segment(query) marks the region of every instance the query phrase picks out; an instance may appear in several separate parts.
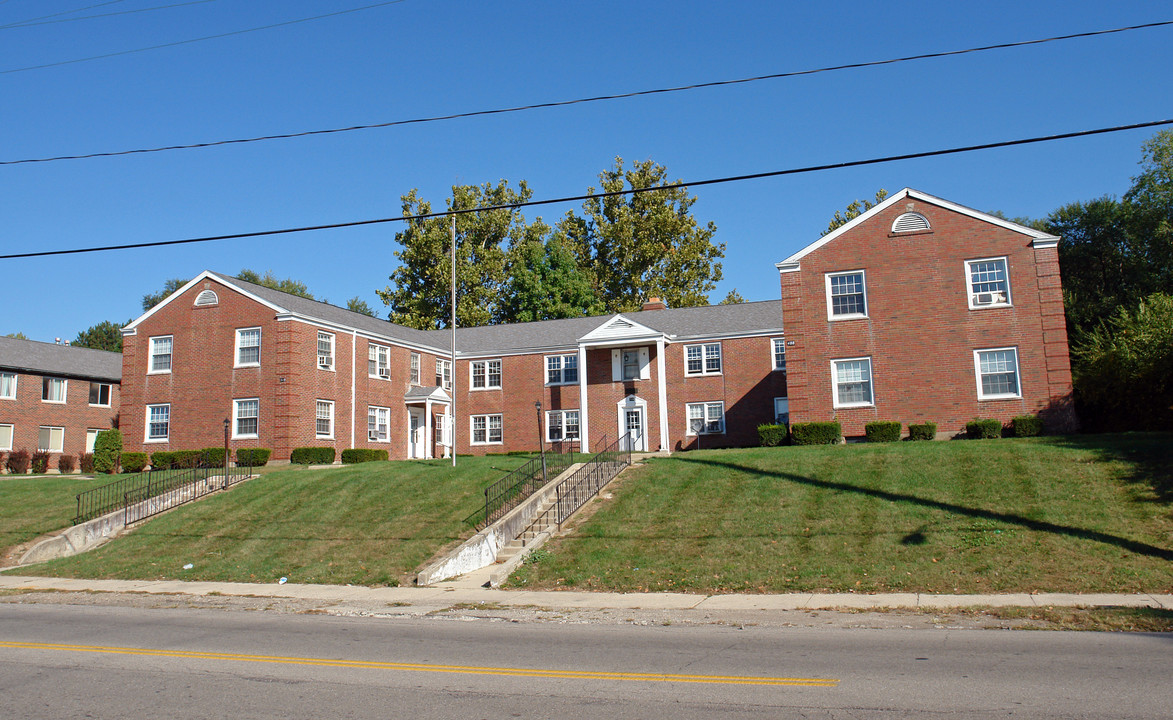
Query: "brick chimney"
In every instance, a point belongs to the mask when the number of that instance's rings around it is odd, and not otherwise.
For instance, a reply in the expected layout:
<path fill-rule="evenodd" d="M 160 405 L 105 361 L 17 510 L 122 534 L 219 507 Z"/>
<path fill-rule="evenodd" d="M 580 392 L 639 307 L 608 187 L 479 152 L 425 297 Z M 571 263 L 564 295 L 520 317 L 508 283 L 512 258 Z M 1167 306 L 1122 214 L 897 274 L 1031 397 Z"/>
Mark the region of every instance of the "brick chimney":
<path fill-rule="evenodd" d="M 668 308 L 666 304 L 660 297 L 651 297 L 643 304 L 641 310 L 645 311 L 664 310 Z"/>

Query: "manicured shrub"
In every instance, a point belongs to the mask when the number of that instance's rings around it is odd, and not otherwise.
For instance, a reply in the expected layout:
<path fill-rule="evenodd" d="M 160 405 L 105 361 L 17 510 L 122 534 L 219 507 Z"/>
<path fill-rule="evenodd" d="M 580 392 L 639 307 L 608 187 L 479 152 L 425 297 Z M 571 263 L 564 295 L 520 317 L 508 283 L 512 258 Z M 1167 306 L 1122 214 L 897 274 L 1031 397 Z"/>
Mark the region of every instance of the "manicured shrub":
<path fill-rule="evenodd" d="M 976 419 L 966 423 L 966 433 L 968 438 L 973 439 L 985 439 L 1000 438 L 1002 433 L 1002 423 L 995 419 Z"/>
<path fill-rule="evenodd" d="M 128 473 L 135 473 L 142 472 L 147 465 L 148 461 L 147 453 L 143 452 L 126 452 L 121 454 L 121 464 L 123 472 Z"/>
<path fill-rule="evenodd" d="M 831 422 L 818 422 L 796 423 L 791 426 L 791 440 L 796 445 L 817 445 L 838 443 L 842 435 L 840 422 L 835 421 Z"/>
<path fill-rule="evenodd" d="M 206 448 L 200 451 L 200 457 L 199 461 L 202 467 L 215 468 L 223 468 L 225 459 L 225 451 L 223 447 L 214 447 L 212 448 Z"/>
<path fill-rule="evenodd" d="M 50 457 L 49 451 L 37 450 L 32 453 L 31 458 L 31 471 L 35 474 L 45 474 L 48 469 Z"/>
<path fill-rule="evenodd" d="M 6 466 L 10 474 L 22 474 L 27 473 L 30 465 L 30 455 L 27 449 L 21 449 L 10 452 L 6 461 Z"/>
<path fill-rule="evenodd" d="M 935 423 L 928 422 L 921 424 L 909 424 L 909 440 L 915 441 L 924 440 L 930 441 L 935 439 L 936 435 L 937 427 Z"/>
<path fill-rule="evenodd" d="M 94 472 L 94 462 L 93 453 L 87 453 L 83 452 L 78 454 L 78 463 L 80 472 L 86 474 L 90 474 Z"/>
<path fill-rule="evenodd" d="M 766 447 L 780 446 L 785 442 L 788 435 L 788 431 L 786 425 L 776 424 L 764 424 L 757 427 L 761 446 Z"/>
<path fill-rule="evenodd" d="M 202 451 L 198 450 L 180 450 L 174 452 L 171 468 L 176 469 L 188 469 L 197 467 L 201 460 Z"/>
<path fill-rule="evenodd" d="M 94 445 L 94 472 L 110 474 L 116 472 L 119 466 L 119 461 L 123 445 L 121 432 L 115 428 L 99 432 Z"/>
<path fill-rule="evenodd" d="M 61 455 L 58 459 L 57 467 L 60 473 L 65 474 L 72 473 L 76 468 L 76 459 L 71 455 Z"/>
<path fill-rule="evenodd" d="M 888 442 L 898 442 L 900 438 L 902 424 L 897 421 L 874 421 L 865 424 L 865 435 L 867 442 L 871 443 Z"/>
<path fill-rule="evenodd" d="M 1015 437 L 1031 437 L 1040 435 L 1043 427 L 1041 417 L 1033 415 L 1015 416 L 1010 423 Z"/>
<path fill-rule="evenodd" d="M 335 458 L 336 452 L 334 448 L 330 447 L 301 447 L 293 450 L 290 459 L 291 463 L 308 465 L 317 464 L 332 464 Z"/>
<path fill-rule="evenodd" d="M 385 461 L 389 458 L 387 449 L 355 448 L 342 450 L 341 461 L 344 464 L 351 464 L 376 461 Z"/>
<path fill-rule="evenodd" d="M 241 448 L 236 451 L 236 464 L 239 466 L 245 466 L 258 467 L 266 465 L 271 455 L 271 450 L 266 448 Z"/>
<path fill-rule="evenodd" d="M 4 451 L 0 451 L 0 472 L 2 472 L 2 468 L 4 468 L 7 455 Z"/>
<path fill-rule="evenodd" d="M 160 470 L 169 469 L 173 467 L 175 459 L 175 452 L 171 451 L 156 451 L 150 454 L 150 463 L 152 470 Z"/>

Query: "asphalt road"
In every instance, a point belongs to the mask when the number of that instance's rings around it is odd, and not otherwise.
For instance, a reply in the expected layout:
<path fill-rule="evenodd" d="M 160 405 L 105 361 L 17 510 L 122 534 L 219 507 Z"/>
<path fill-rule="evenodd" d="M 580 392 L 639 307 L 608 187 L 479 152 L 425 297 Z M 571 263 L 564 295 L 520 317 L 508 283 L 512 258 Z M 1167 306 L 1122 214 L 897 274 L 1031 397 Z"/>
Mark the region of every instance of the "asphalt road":
<path fill-rule="evenodd" d="M 1168 718 L 1173 711 L 1173 635 L 969 630 L 880 630 L 784 627 L 571 625 L 481 620 L 360 618 L 200 610 L 0 604 L 0 718 L 672 718 L 676 720 L 717 717 L 892 718 L 954 717 Z"/>

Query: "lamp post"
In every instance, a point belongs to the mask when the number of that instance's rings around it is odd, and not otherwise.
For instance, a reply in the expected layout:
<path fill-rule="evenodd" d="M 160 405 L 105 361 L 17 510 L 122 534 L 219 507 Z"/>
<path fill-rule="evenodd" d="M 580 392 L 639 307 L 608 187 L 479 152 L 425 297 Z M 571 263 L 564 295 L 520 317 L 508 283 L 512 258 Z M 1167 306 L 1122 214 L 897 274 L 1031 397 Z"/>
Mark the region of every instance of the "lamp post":
<path fill-rule="evenodd" d="M 229 418 L 224 418 L 224 453 L 223 476 L 223 488 L 227 490 L 228 484 L 228 473 L 230 454 L 229 444 L 230 434 L 230 427 L 231 423 Z"/>
<path fill-rule="evenodd" d="M 544 449 L 544 444 L 542 434 L 541 411 L 541 402 L 535 400 L 535 407 L 537 418 L 537 429 L 541 459 L 543 483 L 544 484 L 548 481 L 546 459 Z"/>

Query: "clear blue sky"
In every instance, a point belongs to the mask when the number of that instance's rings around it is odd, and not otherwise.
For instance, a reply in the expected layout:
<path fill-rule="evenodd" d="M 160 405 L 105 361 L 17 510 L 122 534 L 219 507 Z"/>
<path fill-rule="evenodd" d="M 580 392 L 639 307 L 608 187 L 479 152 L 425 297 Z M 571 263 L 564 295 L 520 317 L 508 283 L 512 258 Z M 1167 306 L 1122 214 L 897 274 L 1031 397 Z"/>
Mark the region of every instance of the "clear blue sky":
<path fill-rule="evenodd" d="M 167 9 L 0 29 L 0 161 L 111 151 L 391 121 L 814 68 L 1173 19 L 1173 7 L 1153 2 L 1019 1 L 874 3 L 537 1 L 412 0 L 314 21 L 98 60 L 16 72 L 20 68 L 199 38 L 372 4 L 377 0 L 345 2 L 210 0 Z M 110 158 L 0 166 L 0 253 L 187 238 L 399 215 L 400 195 L 415 187 L 439 209 L 453 184 L 526 179 L 538 198 L 581 194 L 616 157 L 661 162 L 673 178 L 697 180 L 1147 121 L 1173 116 L 1168 70 L 1173 64 L 1173 26 L 1051 44 L 624 100 L 300 139 Z M 1137 169 L 1141 143 L 1155 132 L 1144 130 L 1032 146 L 699 188 L 695 216 L 715 223 L 728 252 L 714 303 L 735 287 L 749 301 L 778 297 L 775 263 L 819 236 L 833 212 L 857 198 L 910 186 L 975 208 L 1037 218 L 1068 202 L 1124 193 Z M 302 280 L 316 296 L 341 305 L 356 294 L 382 310 L 376 296 L 393 267 L 397 223 L 363 228 L 165 248 L 0 261 L 0 334 L 19 331 L 36 340 L 68 339 L 103 319 L 121 322 L 141 314 L 141 297 L 173 277 L 191 277 L 205 268 L 234 274 L 245 267 Z M 54 20 L 179 4 L 183 0 L 0 0 L 0 26 L 77 9 Z M 570 207 L 532 208 L 525 215 L 555 219 Z"/>

